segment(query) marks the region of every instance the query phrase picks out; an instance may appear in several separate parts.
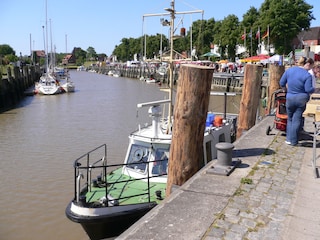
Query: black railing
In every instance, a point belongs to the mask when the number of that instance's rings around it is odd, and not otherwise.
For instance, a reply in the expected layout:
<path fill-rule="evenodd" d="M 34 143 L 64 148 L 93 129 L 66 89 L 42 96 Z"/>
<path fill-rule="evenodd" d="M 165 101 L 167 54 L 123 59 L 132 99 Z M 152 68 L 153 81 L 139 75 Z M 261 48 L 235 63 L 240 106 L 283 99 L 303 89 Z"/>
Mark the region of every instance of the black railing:
<path fill-rule="evenodd" d="M 150 175 L 149 167 L 150 163 L 157 162 L 166 161 L 163 160 L 148 161 L 145 171 L 147 171 L 147 176 L 136 179 L 132 178 L 124 180 L 107 181 L 108 168 L 113 170 L 125 166 L 135 165 L 138 163 L 107 164 L 107 145 L 103 144 L 81 156 L 75 160 L 74 165 L 74 201 L 79 202 L 81 197 L 91 190 L 92 174 L 93 169 L 102 169 L 102 174 L 101 179 L 105 180 L 105 194 L 107 206 L 109 205 L 108 192 L 108 186 L 117 184 L 126 183 L 132 182 L 140 180 L 147 180 L 147 192 L 138 194 L 131 195 L 126 197 L 120 197 L 112 199 L 113 201 L 117 201 L 143 195 L 148 195 L 148 202 L 151 202 L 150 195 L 150 179 L 168 175 L 166 174 L 162 174 Z M 86 182 L 80 186 L 80 177 L 85 177 Z M 81 170 L 85 170 L 86 177 L 81 171 Z M 95 156 L 97 160 L 92 160 Z M 84 160 L 85 164 L 82 162 Z M 100 152 L 97 154 L 96 152 Z M 100 155 L 99 157 L 96 156 Z"/>

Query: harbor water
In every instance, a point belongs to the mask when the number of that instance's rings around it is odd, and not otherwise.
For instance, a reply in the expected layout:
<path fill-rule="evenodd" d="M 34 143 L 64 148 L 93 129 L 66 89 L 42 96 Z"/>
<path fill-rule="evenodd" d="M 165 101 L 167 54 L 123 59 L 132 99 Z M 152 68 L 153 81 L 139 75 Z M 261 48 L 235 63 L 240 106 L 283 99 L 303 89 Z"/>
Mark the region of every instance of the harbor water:
<path fill-rule="evenodd" d="M 71 78 L 76 87 L 76 92 L 50 96 L 35 95 L 31 97 L 27 97 L 15 108 L 0 114 L 0 179 L 1 183 L 0 214 L 0 240 L 41 239 L 83 239 L 87 240 L 89 238 L 79 224 L 71 222 L 65 215 L 65 208 L 73 196 L 74 185 L 73 180 L 73 161 L 81 155 L 101 144 L 106 143 L 108 150 L 107 154 L 109 163 L 122 163 L 125 155 L 128 142 L 128 134 L 137 129 L 139 123 L 149 122 L 146 108 L 137 110 L 137 103 L 159 100 L 168 98 L 168 93 L 160 90 L 159 86 L 155 84 L 147 84 L 137 79 L 117 78 L 94 73 L 71 71 Z M 223 96 L 213 96 L 210 100 L 209 110 L 222 112 L 224 108 Z M 228 98 L 227 112 L 237 113 L 240 99 L 238 96 Z"/>

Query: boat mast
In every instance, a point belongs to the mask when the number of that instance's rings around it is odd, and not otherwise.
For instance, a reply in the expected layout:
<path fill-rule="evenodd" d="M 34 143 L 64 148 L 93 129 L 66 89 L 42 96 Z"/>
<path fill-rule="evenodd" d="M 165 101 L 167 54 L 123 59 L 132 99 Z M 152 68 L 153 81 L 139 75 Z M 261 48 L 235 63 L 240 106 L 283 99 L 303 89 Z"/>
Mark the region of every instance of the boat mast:
<path fill-rule="evenodd" d="M 46 1 L 45 7 L 46 9 L 46 15 L 45 13 L 46 21 L 45 19 L 46 23 L 45 21 L 46 27 L 46 41 L 45 39 L 46 47 L 46 75 L 48 75 L 49 67 L 48 56 L 49 58 L 48 53 L 48 27 L 47 12 L 47 0 Z"/>
<path fill-rule="evenodd" d="M 171 0 L 171 8 L 165 8 L 164 10 L 168 12 L 169 13 L 163 13 L 147 14 L 143 15 L 143 22 L 145 17 L 160 16 L 164 16 L 169 15 L 170 17 L 170 25 L 169 23 L 170 29 L 170 48 L 169 67 L 169 101 L 170 99 L 168 118 L 167 133 L 170 133 L 172 128 L 171 127 L 172 123 L 173 109 L 173 78 L 174 60 L 173 55 L 174 51 L 173 47 L 174 35 L 174 25 L 175 15 L 180 14 L 185 14 L 202 13 L 203 15 L 204 11 L 202 10 L 186 11 L 180 12 L 176 12 L 175 9 L 175 1 Z M 145 49 L 144 53 L 146 54 L 146 49 Z M 146 48 L 146 44 L 145 43 L 145 48 Z"/>
<path fill-rule="evenodd" d="M 169 98 L 170 102 L 169 107 L 169 112 L 167 129 L 167 133 L 170 133 L 172 128 L 171 125 L 172 125 L 173 107 L 173 41 L 174 29 L 175 9 L 175 5 L 174 0 L 172 0 L 171 3 L 171 9 L 169 8 L 165 9 L 165 10 L 170 12 L 171 19 L 170 20 L 170 50 L 169 69 Z"/>

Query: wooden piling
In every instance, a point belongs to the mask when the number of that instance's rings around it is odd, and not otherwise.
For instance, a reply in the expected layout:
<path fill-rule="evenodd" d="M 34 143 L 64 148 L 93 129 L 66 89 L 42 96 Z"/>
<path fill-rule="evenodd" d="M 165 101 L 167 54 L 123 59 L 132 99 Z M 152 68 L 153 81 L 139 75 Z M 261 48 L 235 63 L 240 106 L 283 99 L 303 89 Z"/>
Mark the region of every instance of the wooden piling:
<path fill-rule="evenodd" d="M 242 92 L 242 97 L 241 97 L 239 113 L 237 131 L 237 139 L 241 136 L 243 132 L 249 129 L 255 125 L 257 112 L 260 103 L 261 89 L 262 73 L 263 67 L 259 65 L 253 64 L 246 64 L 244 74 L 244 82 Z"/>
<path fill-rule="evenodd" d="M 269 80 L 268 99 L 268 105 L 267 112 L 270 113 L 270 110 L 274 108 L 274 99 L 270 99 L 272 98 L 272 94 L 277 90 L 280 89 L 280 85 L 279 81 L 285 70 L 285 66 L 281 66 L 273 65 L 273 64 L 269 66 Z"/>
<path fill-rule="evenodd" d="M 172 141 L 170 151 L 170 159 L 166 195 L 170 195 L 172 186 L 176 185 L 180 186 L 196 173 L 200 168 L 201 162 L 203 158 L 203 141 L 206 117 L 209 103 L 211 84 L 214 68 L 186 64 L 181 66 L 179 77 L 175 106 L 174 107 L 174 122 L 172 136 Z"/>

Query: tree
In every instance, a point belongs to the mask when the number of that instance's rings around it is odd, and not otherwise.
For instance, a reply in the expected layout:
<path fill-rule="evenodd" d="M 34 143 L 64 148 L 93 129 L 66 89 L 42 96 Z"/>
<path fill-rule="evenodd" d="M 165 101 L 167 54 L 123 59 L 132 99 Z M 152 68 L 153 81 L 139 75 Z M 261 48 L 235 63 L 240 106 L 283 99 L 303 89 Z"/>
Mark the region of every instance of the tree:
<path fill-rule="evenodd" d="M 93 60 L 97 60 L 97 54 L 94 48 L 90 46 L 89 46 L 87 50 L 87 56 L 86 56 L 88 60 L 92 61 Z"/>
<path fill-rule="evenodd" d="M 83 64 L 86 60 L 86 58 L 87 52 L 78 47 L 79 48 L 74 48 L 73 52 L 74 52 L 76 60 L 76 65 L 81 66 L 79 65 L 83 65 Z"/>
<path fill-rule="evenodd" d="M 219 42 L 221 50 L 222 53 L 226 52 L 229 59 L 233 59 L 234 61 L 236 54 L 236 47 L 239 41 L 240 32 L 239 23 L 238 17 L 232 14 L 233 15 L 229 15 L 221 21 L 221 24 L 219 28 L 219 33 L 217 33 L 217 37 L 219 38 Z"/>
<path fill-rule="evenodd" d="M 243 16 L 243 20 L 240 25 L 240 33 L 239 38 L 241 37 L 243 44 L 247 50 L 247 54 L 251 56 L 256 54 L 256 52 L 258 48 L 258 42 L 256 38 L 256 34 L 259 29 L 261 31 L 260 27 L 260 23 L 258 22 L 259 16 L 259 12 L 256 8 L 252 7 L 250 7 L 250 8 Z"/>
<path fill-rule="evenodd" d="M 3 44 L 1 45 L 0 46 L 0 56 L 11 55 L 9 54 L 15 55 L 15 52 L 12 47 L 7 44 Z"/>
<path fill-rule="evenodd" d="M 307 30 L 310 28 L 310 24 L 311 20 L 315 19 L 313 15 L 311 9 L 314 8 L 303 0 L 266 0 L 260 7 L 259 12 L 260 17 L 258 22 L 265 30 L 269 25 L 269 38 L 275 49 L 278 54 L 284 54 L 288 53 L 292 50 L 292 40 L 303 30 Z"/>

